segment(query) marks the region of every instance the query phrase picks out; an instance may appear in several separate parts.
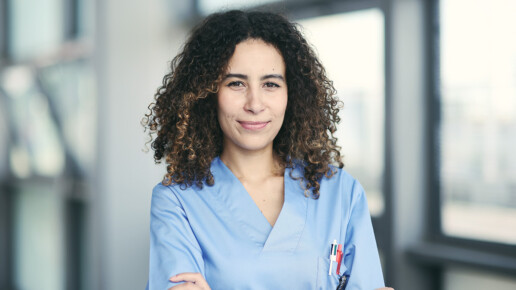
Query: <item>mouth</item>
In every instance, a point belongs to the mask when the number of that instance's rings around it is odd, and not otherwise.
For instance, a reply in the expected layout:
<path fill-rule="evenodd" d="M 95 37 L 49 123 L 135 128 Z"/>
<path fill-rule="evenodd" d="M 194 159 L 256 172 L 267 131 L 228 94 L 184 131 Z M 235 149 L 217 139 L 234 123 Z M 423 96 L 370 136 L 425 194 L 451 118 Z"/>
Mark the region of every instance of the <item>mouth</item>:
<path fill-rule="evenodd" d="M 251 130 L 258 130 L 262 129 L 267 126 L 270 122 L 270 121 L 263 122 L 249 121 L 238 121 L 238 122 L 244 129 Z"/>

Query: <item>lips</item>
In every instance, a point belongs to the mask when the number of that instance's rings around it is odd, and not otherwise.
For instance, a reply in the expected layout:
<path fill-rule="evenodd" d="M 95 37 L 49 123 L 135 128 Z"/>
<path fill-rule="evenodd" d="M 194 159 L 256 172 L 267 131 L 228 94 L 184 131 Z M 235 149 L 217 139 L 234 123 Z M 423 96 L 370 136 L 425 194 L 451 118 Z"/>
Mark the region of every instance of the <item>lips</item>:
<path fill-rule="evenodd" d="M 251 130 L 258 130 L 262 129 L 267 126 L 267 124 L 270 122 L 265 122 L 247 121 L 238 121 L 238 122 L 244 129 Z"/>

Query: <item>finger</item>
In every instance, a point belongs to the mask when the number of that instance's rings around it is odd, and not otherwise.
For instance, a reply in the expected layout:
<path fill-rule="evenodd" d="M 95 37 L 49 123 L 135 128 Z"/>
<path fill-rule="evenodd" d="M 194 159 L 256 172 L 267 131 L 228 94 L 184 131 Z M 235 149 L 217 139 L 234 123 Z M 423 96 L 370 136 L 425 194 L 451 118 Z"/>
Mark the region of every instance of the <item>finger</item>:
<path fill-rule="evenodd" d="M 186 273 L 180 273 L 170 278 L 169 280 L 173 282 L 185 281 L 194 283 L 201 279 L 204 279 L 200 273 L 184 272 Z"/>
<path fill-rule="evenodd" d="M 203 289 L 210 289 L 209 285 L 208 284 L 204 278 L 200 273 L 196 273 L 184 272 L 186 273 L 181 273 L 174 276 L 169 279 L 170 281 L 174 282 L 178 282 L 182 281 L 189 282 L 193 283 Z"/>
<path fill-rule="evenodd" d="M 168 289 L 169 290 L 202 290 L 202 288 L 194 283 L 190 282 L 186 282 L 178 285 L 176 285 Z"/>

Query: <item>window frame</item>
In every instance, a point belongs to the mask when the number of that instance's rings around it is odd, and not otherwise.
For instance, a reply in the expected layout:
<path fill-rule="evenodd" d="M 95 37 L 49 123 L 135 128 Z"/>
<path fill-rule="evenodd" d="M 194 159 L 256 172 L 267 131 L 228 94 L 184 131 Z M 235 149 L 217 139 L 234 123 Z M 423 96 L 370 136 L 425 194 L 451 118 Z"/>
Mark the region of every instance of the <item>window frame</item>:
<path fill-rule="evenodd" d="M 8 12 L 9 8 L 9 0 L 0 0 L 0 64 L 4 64 L 7 58 L 8 47 L 9 29 L 10 16 Z"/>
<path fill-rule="evenodd" d="M 80 0 L 66 0 L 63 2 L 64 18 L 64 28 L 63 35 L 64 35 L 63 39 L 67 40 L 72 41 L 77 38 L 79 32 L 80 10 L 79 12 L 80 6 Z"/>
<path fill-rule="evenodd" d="M 12 206 L 13 204 L 12 189 L 8 182 L 9 178 L 9 173 L 6 169 L 6 176 L 0 176 L 0 256 L 3 257 L 0 261 L 0 289 L 13 289 L 13 252 L 13 244 L 12 240 L 14 233 L 12 216 L 13 218 Z M 8 12 L 9 8 L 9 0 L 0 0 L 0 67 L 2 67 L 8 62 L 8 53 L 9 23 L 10 21 Z M 0 104 L 5 108 L 6 96 L 0 87 Z M 7 130 L 6 135 L 10 135 L 8 124 L 6 123 Z M 6 147 L 8 149 L 10 141 L 8 139 Z M 7 164 L 3 164 L 4 168 L 8 168 Z M 0 153 L 6 155 L 7 151 Z M 7 158 L 2 158 L 2 160 L 7 160 Z"/>
<path fill-rule="evenodd" d="M 427 112 L 426 121 L 426 136 L 428 145 L 426 149 L 426 170 L 427 174 L 426 199 L 428 205 L 427 220 L 427 232 L 425 240 L 409 249 L 407 253 L 412 260 L 424 266 L 433 266 L 439 269 L 434 276 L 434 280 L 441 281 L 444 268 L 450 266 L 463 266 L 472 267 L 482 270 L 512 275 L 516 275 L 516 245 L 510 245 L 492 241 L 476 240 L 472 238 L 448 236 L 442 231 L 442 222 L 440 174 L 440 142 L 441 108 L 440 59 L 440 0 L 431 0 L 426 2 L 426 40 L 427 44 L 426 61 L 427 66 L 426 89 L 427 94 L 426 101 Z"/>

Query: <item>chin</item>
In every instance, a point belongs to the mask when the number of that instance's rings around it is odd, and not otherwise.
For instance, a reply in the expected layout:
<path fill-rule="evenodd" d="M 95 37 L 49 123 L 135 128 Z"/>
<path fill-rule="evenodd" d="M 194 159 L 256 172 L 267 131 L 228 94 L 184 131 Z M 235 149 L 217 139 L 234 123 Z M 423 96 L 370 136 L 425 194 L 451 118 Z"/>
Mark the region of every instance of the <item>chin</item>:
<path fill-rule="evenodd" d="M 251 151 L 260 151 L 272 146 L 272 140 L 269 142 L 264 140 L 256 141 L 250 140 L 246 140 L 243 142 L 238 142 L 236 145 L 240 148 L 244 150 Z"/>
<path fill-rule="evenodd" d="M 251 144 L 246 146 L 246 145 L 239 147 L 247 151 L 255 152 L 256 151 L 260 151 L 265 149 L 269 146 L 265 145 L 261 145 Z"/>

